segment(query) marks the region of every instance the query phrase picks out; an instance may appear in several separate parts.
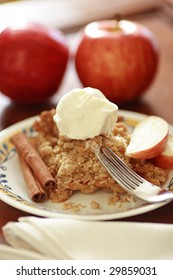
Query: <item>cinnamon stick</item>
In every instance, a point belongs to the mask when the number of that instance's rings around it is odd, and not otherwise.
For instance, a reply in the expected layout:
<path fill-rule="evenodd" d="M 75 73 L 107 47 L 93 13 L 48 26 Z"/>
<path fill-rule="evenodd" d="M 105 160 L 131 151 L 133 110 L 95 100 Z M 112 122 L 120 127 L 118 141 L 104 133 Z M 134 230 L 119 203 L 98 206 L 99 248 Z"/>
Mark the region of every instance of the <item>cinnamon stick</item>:
<path fill-rule="evenodd" d="M 18 151 L 18 152 L 27 163 L 34 173 L 38 179 L 45 190 L 46 191 L 48 191 L 55 190 L 57 186 L 55 180 L 49 171 L 39 154 L 34 147 L 30 142 L 26 135 L 23 133 L 18 133 L 11 137 L 11 141 L 14 145 Z"/>
<path fill-rule="evenodd" d="M 22 172 L 23 173 L 27 188 L 30 196 L 33 201 L 38 202 L 43 202 L 47 200 L 48 198 L 48 196 L 46 192 L 43 188 L 41 184 L 31 169 L 23 158 L 19 155 L 18 156 Z"/>

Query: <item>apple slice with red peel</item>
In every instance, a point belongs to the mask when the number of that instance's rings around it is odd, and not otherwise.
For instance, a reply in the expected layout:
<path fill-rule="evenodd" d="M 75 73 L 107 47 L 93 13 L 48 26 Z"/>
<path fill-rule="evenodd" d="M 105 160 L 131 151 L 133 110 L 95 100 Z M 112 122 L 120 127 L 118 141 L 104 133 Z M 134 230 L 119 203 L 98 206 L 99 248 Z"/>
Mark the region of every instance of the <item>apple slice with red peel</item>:
<path fill-rule="evenodd" d="M 153 159 L 153 162 L 155 165 L 164 169 L 173 169 L 173 135 L 169 135 L 168 140 L 166 147 L 163 152 Z"/>
<path fill-rule="evenodd" d="M 149 159 L 153 158 L 157 156 L 163 152 L 166 146 L 168 139 L 169 130 L 168 123 L 163 119 L 157 116 L 148 116 L 136 126 L 134 130 L 131 135 L 131 139 L 129 144 L 127 147 L 126 151 L 126 155 L 134 158 L 141 159 Z"/>

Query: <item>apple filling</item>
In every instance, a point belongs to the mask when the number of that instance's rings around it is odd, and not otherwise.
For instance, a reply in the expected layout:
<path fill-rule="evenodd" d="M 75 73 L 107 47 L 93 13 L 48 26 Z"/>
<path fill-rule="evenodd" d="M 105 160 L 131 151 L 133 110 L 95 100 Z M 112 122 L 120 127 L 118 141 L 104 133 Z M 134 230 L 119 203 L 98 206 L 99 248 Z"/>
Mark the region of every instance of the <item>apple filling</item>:
<path fill-rule="evenodd" d="M 55 115 L 55 110 L 53 109 L 49 111 L 45 111 L 40 114 L 40 119 L 34 123 L 34 128 L 37 132 L 37 136 L 35 138 L 35 146 L 44 162 L 55 179 L 57 183 L 57 189 L 50 193 L 50 197 L 53 201 L 58 202 L 66 201 L 69 198 L 77 191 L 84 193 L 92 193 L 100 189 L 114 194 L 118 196 L 126 193 L 110 176 L 95 156 L 95 149 L 106 145 L 109 147 L 120 157 L 135 171 L 147 180 L 159 186 L 161 186 L 167 179 L 166 173 L 163 169 L 156 166 L 148 160 L 142 160 L 129 157 L 125 154 L 130 138 L 126 125 L 123 121 L 116 122 L 112 135 L 107 136 L 103 135 L 96 136 L 96 137 L 84 140 L 74 140 L 60 135 L 57 127 L 52 117 Z"/>

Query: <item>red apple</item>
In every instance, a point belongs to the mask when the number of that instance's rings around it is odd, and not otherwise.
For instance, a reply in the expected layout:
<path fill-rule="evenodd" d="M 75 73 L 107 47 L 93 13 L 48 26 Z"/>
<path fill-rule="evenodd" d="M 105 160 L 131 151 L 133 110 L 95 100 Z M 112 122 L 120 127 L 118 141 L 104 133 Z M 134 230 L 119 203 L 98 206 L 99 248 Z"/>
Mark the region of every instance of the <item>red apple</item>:
<path fill-rule="evenodd" d="M 169 127 L 167 122 L 163 119 L 157 116 L 150 116 L 148 117 L 147 117 L 136 126 L 131 135 L 130 143 L 127 147 L 126 151 L 126 155 L 127 155 L 134 158 L 143 159 L 149 159 L 153 158 L 157 156 L 163 152 L 167 144 L 169 131 Z"/>
<path fill-rule="evenodd" d="M 158 166 L 164 169 L 173 169 L 173 135 L 169 135 L 167 144 L 165 150 L 155 158 L 153 159 L 153 163 Z"/>
<path fill-rule="evenodd" d="M 29 24 L 20 28 L 7 28 L 0 33 L 0 91 L 15 101 L 21 103 L 37 103 L 45 100 L 56 92 L 62 80 L 68 60 L 68 56 L 69 52 L 64 35 L 59 31 L 55 29 L 38 24 Z"/>
<path fill-rule="evenodd" d="M 135 99 L 143 93 L 151 83 L 156 73 L 159 55 L 158 47 L 158 43 L 153 33 L 145 27 L 137 23 L 122 20 L 118 22 L 112 20 L 105 21 L 93 22 L 86 26 L 82 34 L 76 49 L 75 60 L 76 69 L 79 77 L 83 85 L 97 88 L 103 92 L 109 100 L 118 103 L 129 101 Z"/>

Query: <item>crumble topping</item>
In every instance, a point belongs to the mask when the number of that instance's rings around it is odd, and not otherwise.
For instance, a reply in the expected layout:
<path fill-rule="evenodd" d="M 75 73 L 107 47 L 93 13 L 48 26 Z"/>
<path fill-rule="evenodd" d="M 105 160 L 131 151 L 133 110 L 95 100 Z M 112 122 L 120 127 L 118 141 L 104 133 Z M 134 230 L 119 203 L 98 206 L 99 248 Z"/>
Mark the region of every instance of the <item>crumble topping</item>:
<path fill-rule="evenodd" d="M 166 181 L 166 172 L 160 168 L 153 165 L 150 161 L 133 159 L 125 155 L 125 151 L 130 139 L 130 136 L 124 123 L 123 120 L 116 122 L 112 135 L 106 136 L 102 134 L 91 139 L 83 140 L 73 140 L 60 135 L 58 129 L 53 120 L 53 117 L 55 113 L 54 109 L 51 110 L 42 112 L 40 116 L 40 120 L 36 121 L 33 128 L 38 132 L 35 138 L 35 145 L 38 151 L 57 183 L 58 187 L 56 191 L 50 193 L 50 199 L 56 202 L 62 202 L 67 200 L 72 196 L 74 192 L 79 191 L 83 193 L 92 193 L 100 189 L 101 189 L 112 194 L 112 198 L 109 200 L 108 204 L 116 203 L 120 198 L 121 194 L 126 194 L 125 190 L 120 187 L 112 178 L 98 160 L 94 153 L 103 146 L 108 146 L 136 172 L 150 182 L 160 186 Z M 94 203 L 90 204 L 92 208 L 99 206 Z"/>

